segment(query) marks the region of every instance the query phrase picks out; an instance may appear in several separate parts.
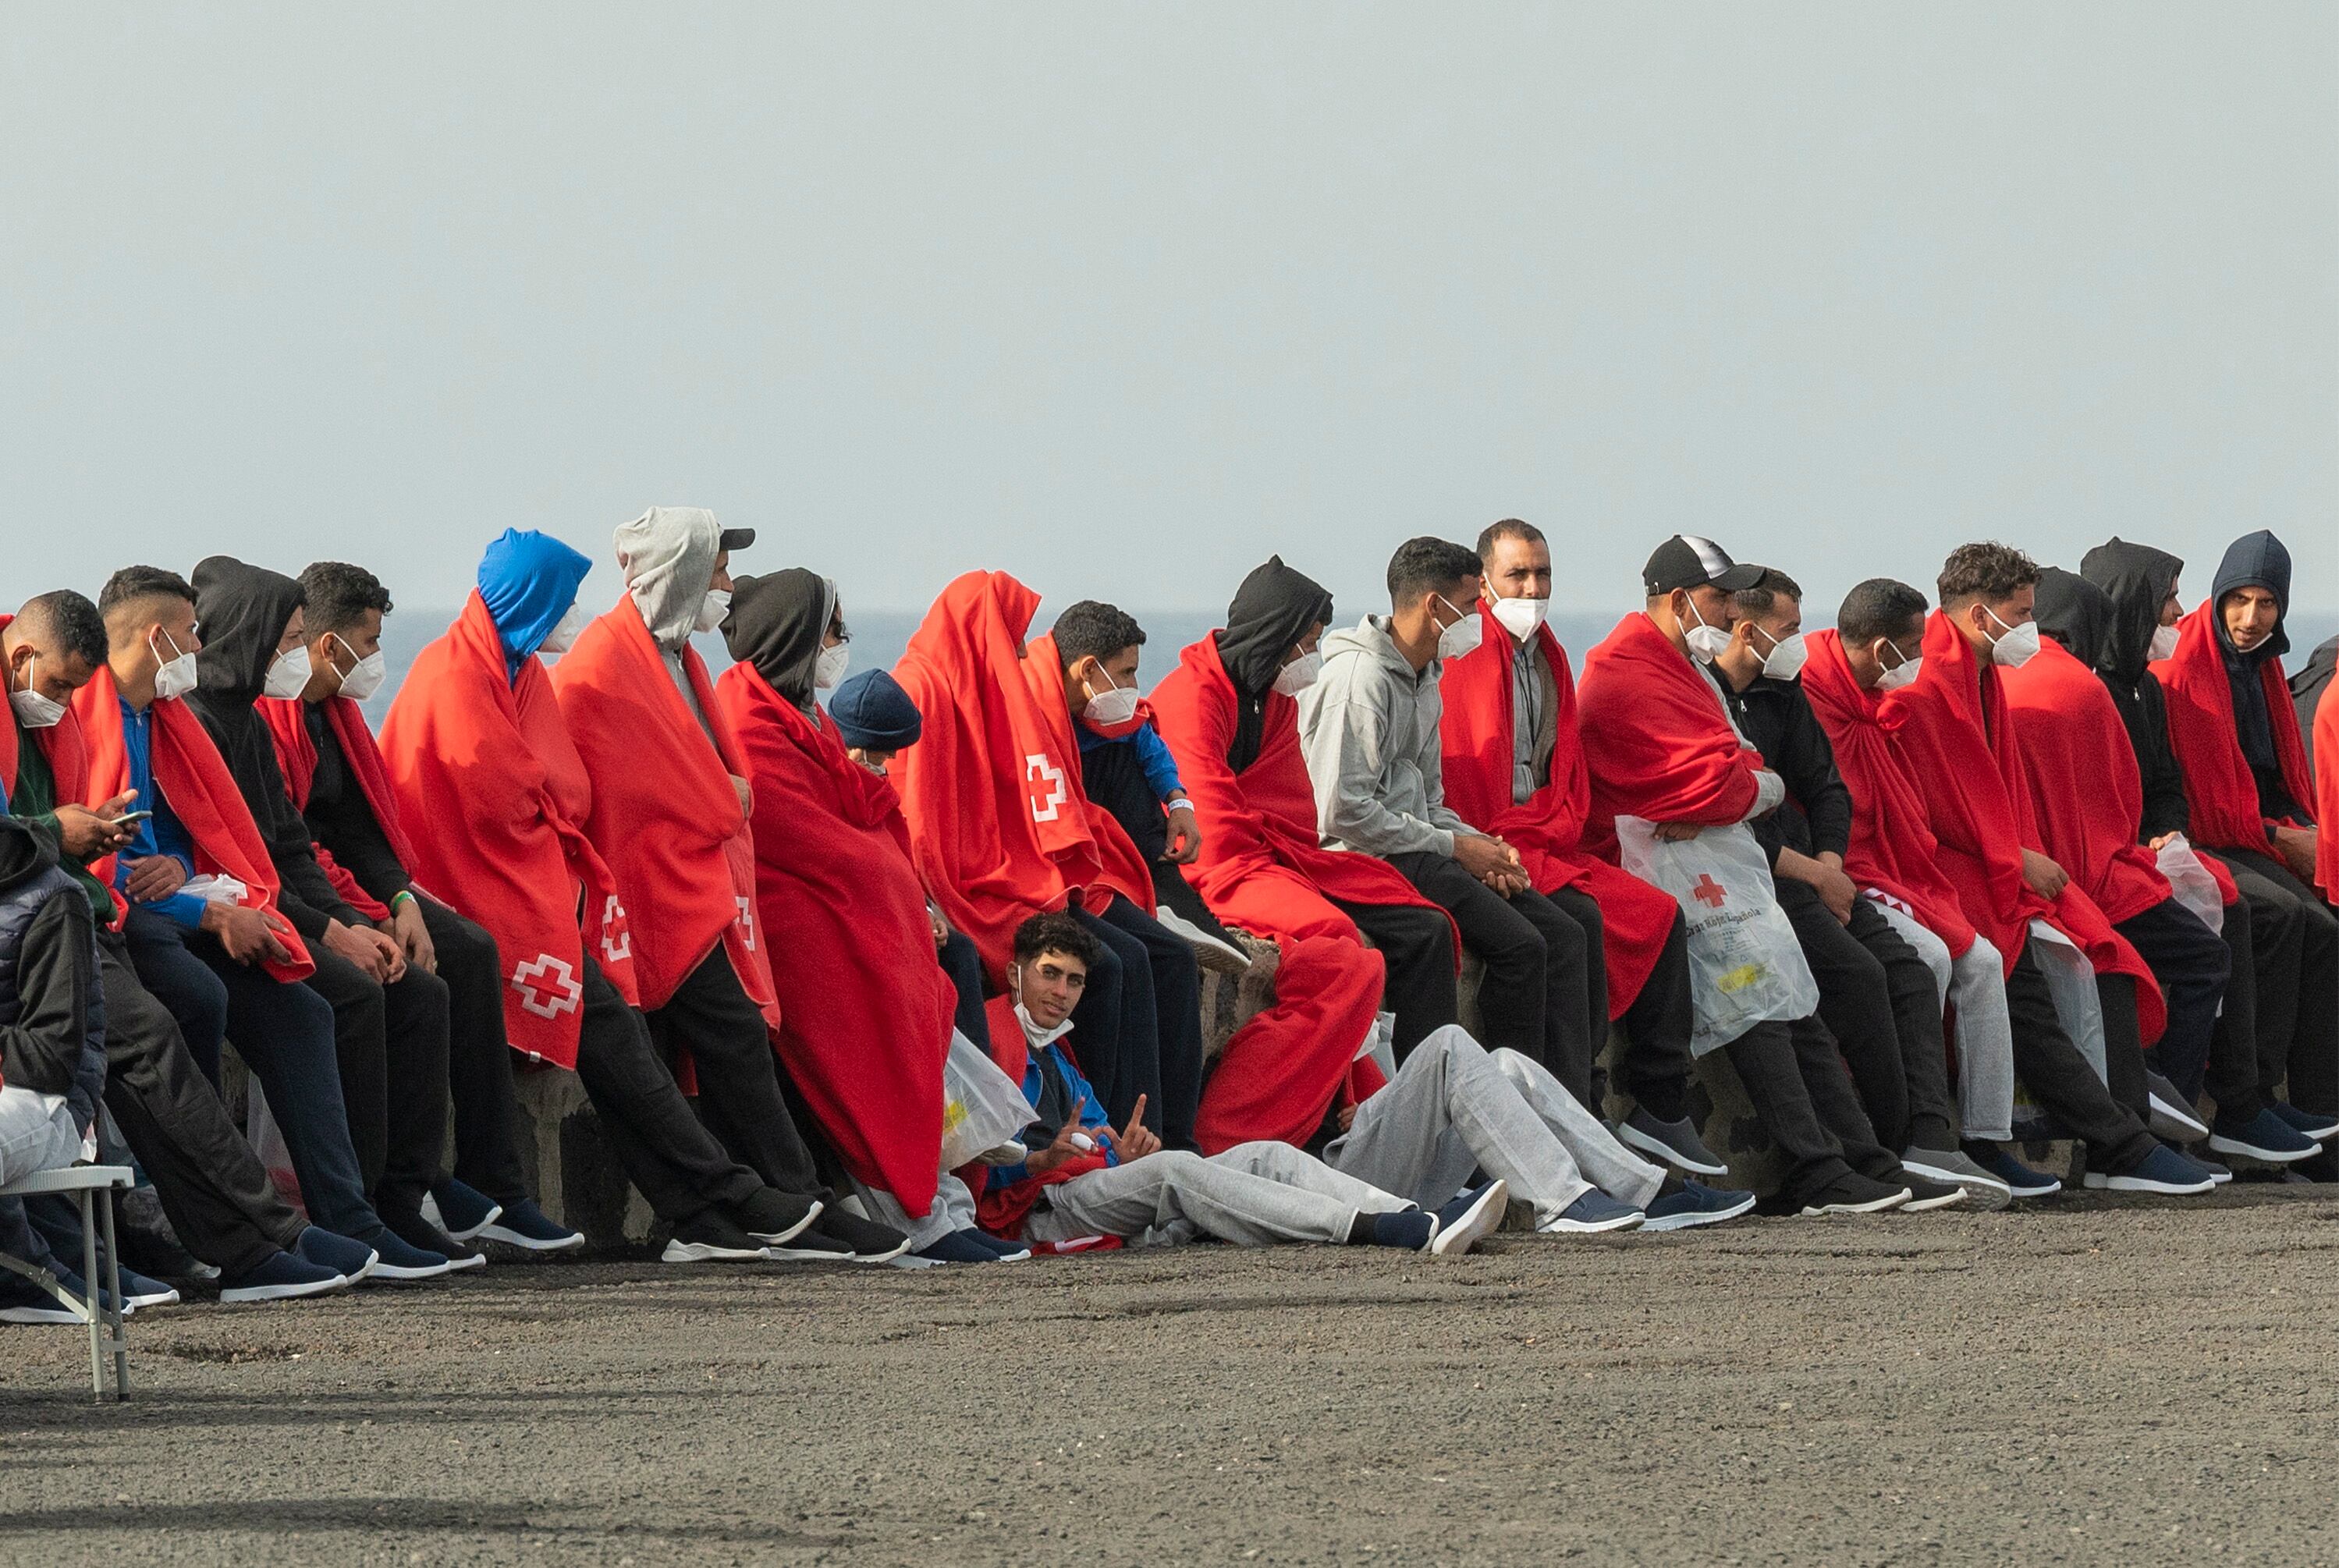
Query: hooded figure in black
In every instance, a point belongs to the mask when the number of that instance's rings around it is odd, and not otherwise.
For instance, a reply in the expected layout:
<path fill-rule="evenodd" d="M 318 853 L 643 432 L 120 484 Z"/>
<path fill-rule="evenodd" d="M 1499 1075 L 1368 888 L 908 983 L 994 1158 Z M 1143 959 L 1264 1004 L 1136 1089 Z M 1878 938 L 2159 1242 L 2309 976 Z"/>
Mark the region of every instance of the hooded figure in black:
<path fill-rule="evenodd" d="M 2280 770 L 2260 669 L 2266 660 L 2279 657 L 2290 648 L 2285 624 L 2291 599 L 2292 564 L 2286 548 L 2270 531 L 2261 530 L 2236 540 L 2227 549 L 2213 582 L 2210 600 L 2215 628 L 2233 698 L 2237 741 L 2257 783 L 2262 816 L 2270 819 L 2313 823 L 2311 805 L 2292 799 Z M 2246 653 L 2234 646 L 2225 621 L 2222 604 L 2227 595 L 2244 587 L 2261 587 L 2273 595 L 2278 609 L 2274 632 Z"/>
<path fill-rule="evenodd" d="M 1274 556 L 1246 577 L 1229 606 L 1225 628 L 1214 634 L 1219 654 L 1238 695 L 1237 729 L 1227 757 L 1230 767 L 1239 774 L 1255 761 L 1262 742 L 1264 703 L 1290 653 L 1311 630 L 1332 623 L 1334 600 L 1327 591 Z"/>
<path fill-rule="evenodd" d="M 2143 785 L 2142 838 L 2147 843 L 2189 828 L 2189 814 L 2181 772 L 2168 741 L 2165 693 L 2148 667 L 2164 606 L 2175 591 L 2184 564 L 2181 559 L 2150 547 L 2115 538 L 2088 551 L 2082 562 L 2082 577 L 2107 596 L 2111 614 L 2095 665 L 2122 716 L 2135 751 Z"/>
<path fill-rule="evenodd" d="M 385 1225 L 417 1248 L 467 1259 L 475 1257 L 423 1219 L 420 1201 L 439 1175 L 449 1104 L 449 989 L 436 975 L 406 966 L 398 945 L 343 900 L 319 863 L 314 841 L 283 780 L 270 729 L 254 708 L 284 647 L 306 652 L 291 631 L 304 606 L 305 593 L 294 578 L 219 555 L 199 562 L 192 579 L 204 643 L 198 656 L 199 687 L 185 699 L 209 732 L 250 810 L 281 883 L 278 906 L 304 939 L 317 968 L 305 983 L 331 1003 L 344 1100 L 362 1181 Z"/>
<path fill-rule="evenodd" d="M 826 723 L 814 696 L 819 659 L 828 631 L 839 625 L 837 591 L 834 581 L 803 568 L 788 568 L 775 573 L 735 577 L 732 602 L 720 629 L 734 660 L 752 666 L 779 695 L 821 727 Z"/>
<path fill-rule="evenodd" d="M 2315 647 L 2305 666 L 2291 677 L 2289 685 L 2296 711 L 2302 736 L 2305 736 L 2309 778 L 2314 779 L 2314 728 L 2319 707 L 2339 666 L 2339 636 L 2334 636 Z"/>

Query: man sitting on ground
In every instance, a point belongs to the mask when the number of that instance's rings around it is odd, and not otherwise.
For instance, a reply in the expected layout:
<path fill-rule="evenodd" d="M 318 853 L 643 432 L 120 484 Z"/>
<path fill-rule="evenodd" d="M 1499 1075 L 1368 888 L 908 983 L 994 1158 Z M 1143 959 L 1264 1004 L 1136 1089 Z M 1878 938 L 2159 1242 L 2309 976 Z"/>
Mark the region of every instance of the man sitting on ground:
<path fill-rule="evenodd" d="M 1025 1164 L 990 1169 L 981 1204 L 984 1226 L 998 1235 L 1057 1245 L 1091 1236 L 1117 1237 L 1136 1245 L 1169 1245 L 1208 1236 L 1242 1247 L 1307 1242 L 1378 1246 L 1441 1253 L 1465 1252 L 1502 1221 L 1506 1194 L 1499 1180 L 1457 1198 L 1436 1214 L 1339 1172 L 1286 1143 L 1259 1140 L 1210 1157 L 1164 1149 L 1135 1114 L 1116 1130 L 1062 1045 L 1091 966 L 1102 949 L 1085 926 L 1060 912 L 1031 917 L 1012 936 L 1009 993 L 992 1003 L 993 1053 L 1003 1069 L 1021 1081 L 1038 1127 L 1026 1137 L 1031 1151 Z"/>
<path fill-rule="evenodd" d="M 1644 567 L 1645 610 L 1626 617 L 1588 656 L 1578 695 L 1583 739 L 1592 774 L 1594 828 L 1604 843 L 1614 839 L 1614 818 L 1627 814 L 1649 822 L 1661 841 L 1687 842 L 1709 828 L 1726 831 L 1778 807 L 1785 784 L 1738 735 L 1706 666 L 1728 647 L 1738 614 L 1732 596 L 1761 580 L 1761 567 L 1737 566 L 1710 539 L 1676 536 L 1661 545 Z M 1779 1195 L 1785 1207 L 1810 1215 L 1942 1207 L 1964 1201 L 1964 1190 L 1912 1176 L 1878 1142 L 1833 1040 L 1814 1014 L 1797 1019 L 1763 1019 L 1714 1043 L 1736 1070 L 1757 1117 L 1790 1167 Z"/>
<path fill-rule="evenodd" d="M 307 567 L 300 577 L 311 676 L 299 697 L 262 696 L 256 707 L 269 729 L 289 801 L 311 835 L 317 863 L 351 910 L 397 943 L 409 969 L 436 976 L 449 991 L 449 1080 L 455 1141 L 454 1175 L 434 1177 L 430 1189 L 438 1215 L 456 1241 L 491 1240 L 530 1251 L 553 1252 L 583 1246 L 584 1235 L 547 1218 L 527 1192 L 514 1144 L 517 1114 L 511 1058 L 503 1021 L 501 960 L 485 930 L 413 886 L 407 845 L 376 742 L 360 705 L 377 691 L 383 677 L 382 624 L 391 600 L 378 578 L 360 566 L 323 561 Z"/>

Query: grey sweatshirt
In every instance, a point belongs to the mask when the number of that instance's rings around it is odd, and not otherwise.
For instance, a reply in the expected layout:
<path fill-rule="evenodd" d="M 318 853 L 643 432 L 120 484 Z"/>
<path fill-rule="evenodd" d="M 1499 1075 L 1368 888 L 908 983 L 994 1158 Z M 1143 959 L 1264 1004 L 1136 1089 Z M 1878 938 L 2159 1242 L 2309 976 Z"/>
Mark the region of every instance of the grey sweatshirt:
<path fill-rule="evenodd" d="M 1316 799 L 1319 835 L 1325 846 L 1381 855 L 1426 851 L 1451 857 L 1456 833 L 1475 832 L 1444 804 L 1439 724 L 1442 707 L 1438 686 L 1441 666 L 1436 658 L 1417 673 L 1391 640 L 1384 618 L 1368 615 L 1354 628 L 1327 633 L 1320 642 L 1324 663 L 1318 679 L 1298 698 L 1302 743 Z"/>

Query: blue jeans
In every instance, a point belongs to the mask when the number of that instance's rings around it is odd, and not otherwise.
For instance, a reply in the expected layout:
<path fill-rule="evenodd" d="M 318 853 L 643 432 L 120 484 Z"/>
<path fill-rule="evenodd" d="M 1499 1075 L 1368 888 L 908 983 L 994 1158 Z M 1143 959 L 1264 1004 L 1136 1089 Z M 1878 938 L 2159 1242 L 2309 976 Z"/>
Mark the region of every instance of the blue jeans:
<path fill-rule="evenodd" d="M 381 1222 L 368 1200 L 345 1110 L 335 1044 L 333 1010 L 324 998 L 305 985 L 279 981 L 259 967 L 239 964 L 207 933 L 190 932 L 147 910 L 132 909 L 123 930 L 133 965 L 144 987 L 176 1017 L 189 1049 L 215 1081 L 222 1040 L 232 1035 L 239 1053 L 265 1090 L 269 1106 L 284 1137 L 311 1221 L 323 1228 L 363 1240 L 380 1230 Z"/>

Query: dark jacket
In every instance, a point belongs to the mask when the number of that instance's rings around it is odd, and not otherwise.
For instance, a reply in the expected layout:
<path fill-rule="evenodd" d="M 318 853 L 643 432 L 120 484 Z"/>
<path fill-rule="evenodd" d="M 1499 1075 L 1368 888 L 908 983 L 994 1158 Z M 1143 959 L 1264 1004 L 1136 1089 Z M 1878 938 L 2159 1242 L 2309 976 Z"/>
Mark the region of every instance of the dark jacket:
<path fill-rule="evenodd" d="M 1810 857 L 1847 853 L 1852 823 L 1852 800 L 1833 762 L 1832 746 L 1798 683 L 1759 676 L 1742 693 L 1717 674 L 1714 680 L 1744 736 L 1785 784 L 1788 798 L 1776 811 L 1748 824 L 1775 867 L 1781 850 L 1791 849 Z"/>
<path fill-rule="evenodd" d="M 2127 543 L 2116 537 L 2083 557 L 2081 577 L 2107 594 L 2113 609 L 2095 666 L 2127 727 L 2140 773 L 2143 794 L 2140 837 L 2146 843 L 2167 833 L 2189 832 L 2189 812 L 2181 772 L 2168 740 L 2165 693 L 2148 667 L 2150 644 L 2164 606 L 2184 567 L 2181 559 L 2149 547 Z"/>
<path fill-rule="evenodd" d="M 198 656 L 199 687 L 186 698 L 213 739 L 253 817 L 281 884 L 277 905 L 305 939 L 321 938 L 330 920 L 358 927 L 370 923 L 343 901 L 318 863 L 309 826 L 291 803 L 276 756 L 272 735 L 254 707 L 291 614 L 302 605 L 303 592 L 294 579 L 224 557 L 212 557 L 198 564 L 192 579 L 203 645 Z"/>
<path fill-rule="evenodd" d="M 2339 635 L 2317 646 L 2305 666 L 2291 677 L 2289 684 L 2296 711 L 2302 736 L 2305 738 L 2310 782 L 2314 777 L 2314 728 L 2319 706 L 2333 681 L 2335 668 L 2339 668 Z"/>
<path fill-rule="evenodd" d="M 82 889 L 58 866 L 58 846 L 54 837 L 26 819 L 0 815 L 0 1077 L 7 1085 L 69 1098 L 78 1125 L 85 1129 L 94 1117 L 104 1074 L 104 1029 L 93 921 Z"/>
<path fill-rule="evenodd" d="M 2285 622 L 2291 601 L 2292 564 L 2286 548 L 2270 531 L 2260 530 L 2235 541 L 2226 551 L 2213 582 L 2210 601 L 2214 626 L 2233 698 L 2237 742 L 2257 784 L 2261 815 L 2269 820 L 2313 821 L 2310 806 L 2292 799 L 2281 771 L 2261 669 L 2266 660 L 2278 658 L 2290 648 Z M 2277 621 L 2272 635 L 2246 653 L 2235 649 L 2227 636 L 2221 607 L 2227 594 L 2251 586 L 2269 591 L 2277 602 Z"/>
<path fill-rule="evenodd" d="M 330 851 L 335 862 L 378 902 L 387 904 L 397 893 L 411 890 L 411 877 L 383 831 L 360 783 L 350 771 L 340 740 L 326 719 L 323 705 L 304 705 L 303 722 L 316 752 L 316 764 L 301 816 L 315 843 Z"/>

